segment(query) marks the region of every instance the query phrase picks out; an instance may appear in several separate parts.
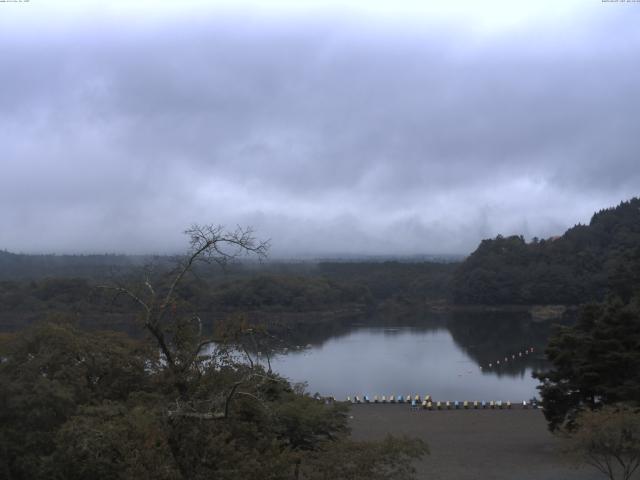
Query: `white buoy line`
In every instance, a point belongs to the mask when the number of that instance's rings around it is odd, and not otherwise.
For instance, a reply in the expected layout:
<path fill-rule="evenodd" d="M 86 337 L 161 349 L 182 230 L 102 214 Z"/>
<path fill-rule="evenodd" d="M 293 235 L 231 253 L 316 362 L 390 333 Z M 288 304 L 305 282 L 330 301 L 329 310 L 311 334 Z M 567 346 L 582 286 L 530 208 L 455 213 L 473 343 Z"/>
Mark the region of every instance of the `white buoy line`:
<path fill-rule="evenodd" d="M 486 368 L 490 369 L 493 368 L 498 367 L 502 364 L 503 365 L 512 362 L 516 361 L 524 357 L 526 357 L 534 352 L 534 347 L 529 347 L 525 349 L 516 353 L 510 355 L 506 355 L 502 358 L 489 363 Z M 485 367 L 481 366 L 479 367 L 482 371 Z"/>

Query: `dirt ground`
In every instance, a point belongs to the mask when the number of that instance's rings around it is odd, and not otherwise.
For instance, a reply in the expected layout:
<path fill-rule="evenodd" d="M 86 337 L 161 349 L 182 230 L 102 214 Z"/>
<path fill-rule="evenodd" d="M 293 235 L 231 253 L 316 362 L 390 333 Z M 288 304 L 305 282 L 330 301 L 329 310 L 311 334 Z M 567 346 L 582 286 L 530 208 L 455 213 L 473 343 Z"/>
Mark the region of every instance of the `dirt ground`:
<path fill-rule="evenodd" d="M 427 442 L 431 453 L 417 463 L 418 478 L 433 480 L 600 480 L 605 478 L 597 470 L 587 466 L 578 468 L 558 453 L 560 441 L 548 432 L 542 412 L 536 409 L 488 410 L 413 411 L 406 405 L 363 404 L 351 406 L 351 416 L 352 438 L 360 440 L 380 439 L 388 434 L 418 437 Z"/>

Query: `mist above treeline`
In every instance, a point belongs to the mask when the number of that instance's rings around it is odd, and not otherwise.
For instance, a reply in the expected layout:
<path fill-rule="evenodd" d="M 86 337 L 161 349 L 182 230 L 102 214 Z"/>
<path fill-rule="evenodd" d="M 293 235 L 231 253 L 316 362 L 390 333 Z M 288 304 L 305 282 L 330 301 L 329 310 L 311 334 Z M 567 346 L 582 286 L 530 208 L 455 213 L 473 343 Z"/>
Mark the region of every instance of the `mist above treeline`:
<path fill-rule="evenodd" d="M 612 293 L 628 300 L 640 283 L 640 199 L 635 198 L 595 213 L 588 225 L 576 225 L 558 237 L 527 241 L 521 236 L 498 237 L 483 241 L 468 258 L 427 255 L 416 257 L 368 256 L 307 260 L 268 260 L 263 262 L 242 258 L 225 266 L 203 263 L 199 264 L 185 286 L 200 309 L 280 309 L 290 311 L 334 309 L 341 304 L 358 305 L 363 309 L 392 304 L 515 305 L 553 304 L 572 305 L 601 300 Z M 179 256 L 86 255 L 23 255 L 0 250 L 0 301 L 5 311 L 38 308 L 50 308 L 52 303 L 68 304 L 68 297 L 86 301 L 95 284 L 108 280 L 121 279 L 141 273 L 161 275 L 171 271 L 179 260 Z"/>

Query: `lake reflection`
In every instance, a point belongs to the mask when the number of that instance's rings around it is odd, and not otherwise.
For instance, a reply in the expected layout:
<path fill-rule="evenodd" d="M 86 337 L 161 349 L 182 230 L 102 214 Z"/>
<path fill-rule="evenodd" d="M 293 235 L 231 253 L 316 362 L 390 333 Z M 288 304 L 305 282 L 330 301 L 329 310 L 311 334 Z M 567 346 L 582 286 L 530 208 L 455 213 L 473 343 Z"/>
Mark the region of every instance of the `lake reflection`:
<path fill-rule="evenodd" d="M 304 350 L 276 356 L 272 361 L 273 370 L 295 382 L 307 381 L 309 391 L 344 399 L 348 395 L 385 395 L 430 394 L 435 400 L 503 400 L 520 401 L 536 396 L 538 382 L 531 377 L 531 372 L 544 366 L 540 356 L 548 333 L 548 326 L 511 318 L 451 318 L 430 322 L 419 327 L 390 325 L 372 327 L 353 325 L 321 341 L 317 341 Z M 534 354 L 518 356 L 518 352 L 527 347 L 534 347 Z M 494 365 L 499 358 L 501 362 L 500 368 Z M 504 358 L 507 354 L 509 359 L 505 366 Z M 493 363 L 494 367 L 490 369 L 488 363 Z"/>

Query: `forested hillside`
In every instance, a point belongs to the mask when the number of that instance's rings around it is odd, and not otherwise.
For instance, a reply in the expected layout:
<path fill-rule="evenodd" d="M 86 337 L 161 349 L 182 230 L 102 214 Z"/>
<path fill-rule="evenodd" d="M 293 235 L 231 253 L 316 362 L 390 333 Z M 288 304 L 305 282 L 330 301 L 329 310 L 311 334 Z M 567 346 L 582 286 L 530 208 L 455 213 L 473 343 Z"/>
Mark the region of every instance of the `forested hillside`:
<path fill-rule="evenodd" d="M 609 291 L 627 300 L 640 284 L 640 198 L 633 199 L 621 203 L 616 207 L 602 210 L 594 214 L 589 225 L 577 225 L 567 231 L 560 237 L 543 240 L 534 239 L 528 244 L 522 236 L 501 237 L 482 241 L 478 248 L 459 266 L 454 276 L 452 291 L 454 302 L 464 304 L 575 304 L 601 300 Z"/>
<path fill-rule="evenodd" d="M 385 261 L 387 262 L 326 262 L 318 264 L 317 274 L 335 281 L 347 282 L 351 284 L 364 286 L 370 291 L 373 298 L 379 301 L 393 300 L 417 302 L 425 300 L 437 300 L 449 298 L 451 278 L 458 262 L 443 261 L 411 262 Z"/>
<path fill-rule="evenodd" d="M 152 258 L 148 256 L 133 256 L 109 254 L 95 255 L 28 255 L 9 252 L 5 250 L 0 250 L 0 280 L 27 279 L 40 278 L 48 276 L 65 277 L 103 277 L 116 269 L 128 268 L 148 262 Z"/>
<path fill-rule="evenodd" d="M 415 304 L 428 300 L 443 300 L 448 298 L 450 280 L 456 264 L 436 262 L 342 262 L 264 262 L 242 262 L 229 264 L 223 271 L 207 264 L 197 265 L 180 286 L 181 296 L 204 316 L 222 318 L 232 313 L 251 312 L 262 317 L 275 317 L 286 312 L 288 318 L 297 314 L 365 313 L 382 304 Z M 169 257 L 98 255 L 81 256 L 21 255 L 0 251 L 0 331 L 11 331 L 25 327 L 40 318 L 57 315 L 81 318 L 84 325 L 118 328 L 131 313 L 131 304 L 98 287 L 103 283 L 129 284 L 149 275 L 170 275 L 179 259 Z M 308 314 L 305 321 L 314 318 Z"/>

